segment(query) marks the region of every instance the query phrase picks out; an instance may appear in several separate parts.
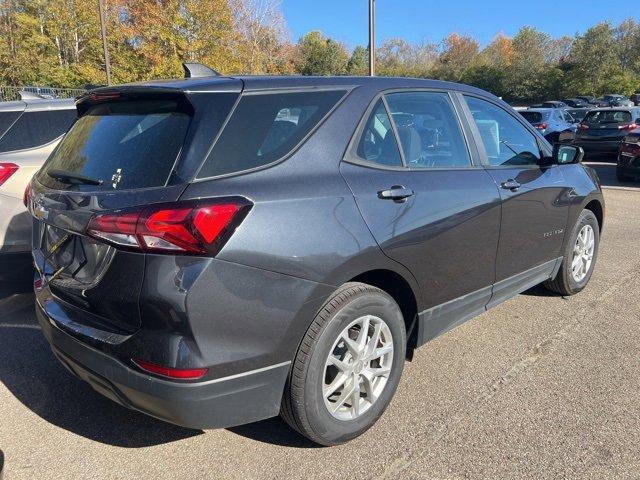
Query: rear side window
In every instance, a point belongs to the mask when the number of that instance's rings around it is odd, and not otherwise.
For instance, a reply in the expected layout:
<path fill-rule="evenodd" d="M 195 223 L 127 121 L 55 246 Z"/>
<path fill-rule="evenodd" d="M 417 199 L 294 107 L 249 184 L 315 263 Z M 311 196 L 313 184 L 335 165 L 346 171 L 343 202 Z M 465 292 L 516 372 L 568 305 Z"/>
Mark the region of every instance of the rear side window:
<path fill-rule="evenodd" d="M 470 159 L 463 134 L 455 112 L 447 93 L 435 92 L 403 92 L 390 94 L 386 96 L 392 118 L 395 123 L 407 166 L 411 168 L 433 168 L 464 167 L 470 165 Z"/>
<path fill-rule="evenodd" d="M 511 115 L 501 108 L 489 102 L 470 96 L 464 96 L 479 131 L 490 165 L 495 166 L 515 166 L 536 165 L 540 159 L 540 151 L 535 136 Z"/>
<path fill-rule="evenodd" d="M 39 111 L 24 112 L 20 117 L 0 140 L 0 152 L 2 152 L 32 148 L 44 145 L 63 135 L 69 128 L 77 116 L 76 108 L 72 109 Z"/>
<path fill-rule="evenodd" d="M 385 166 L 402 166 L 402 161 L 389 116 L 382 100 L 378 100 L 366 122 L 365 127 L 358 143 L 357 154 L 363 160 Z"/>
<path fill-rule="evenodd" d="M 164 186 L 181 150 L 190 122 L 190 116 L 178 101 L 165 99 L 111 102 L 92 106 L 75 124 L 46 162 L 39 176 L 40 181 L 51 188 L 89 190 L 116 190 Z M 79 174 L 103 181 L 102 185 L 69 185 L 50 178 L 45 172 L 53 169 Z"/>
<path fill-rule="evenodd" d="M 612 124 L 613 127 L 621 124 L 627 124 L 631 122 L 632 118 L 630 111 L 619 111 L 609 110 L 607 111 L 594 111 L 587 114 L 584 119 L 584 123 L 594 125 L 599 125 Z"/>
<path fill-rule="evenodd" d="M 205 178 L 238 172 L 270 164 L 289 154 L 303 139 L 315 127 L 347 92 L 343 90 L 329 91 L 247 94 L 243 95 L 199 172 L 198 178 Z"/>
<path fill-rule="evenodd" d="M 0 113 L 0 139 L 7 131 L 20 115 L 23 111 L 5 111 Z"/>

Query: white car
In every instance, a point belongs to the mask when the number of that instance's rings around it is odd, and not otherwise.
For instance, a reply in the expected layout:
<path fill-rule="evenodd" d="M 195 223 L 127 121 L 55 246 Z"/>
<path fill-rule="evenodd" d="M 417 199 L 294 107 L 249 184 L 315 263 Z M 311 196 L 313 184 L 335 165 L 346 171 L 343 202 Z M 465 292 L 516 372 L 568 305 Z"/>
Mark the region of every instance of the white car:
<path fill-rule="evenodd" d="M 23 194 L 31 178 L 47 158 L 76 119 L 77 115 L 74 99 L 35 99 L 6 102 L 0 102 L 0 259 L 5 273 L 10 273 L 14 264 L 30 263 L 31 235 L 31 220 L 23 202 Z"/>

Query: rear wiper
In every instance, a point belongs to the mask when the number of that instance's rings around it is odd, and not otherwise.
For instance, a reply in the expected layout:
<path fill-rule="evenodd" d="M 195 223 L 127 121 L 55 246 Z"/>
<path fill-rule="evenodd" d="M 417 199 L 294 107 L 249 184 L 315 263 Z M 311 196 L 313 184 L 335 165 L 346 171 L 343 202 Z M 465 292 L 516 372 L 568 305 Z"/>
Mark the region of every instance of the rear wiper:
<path fill-rule="evenodd" d="M 75 184 L 98 185 L 103 185 L 103 180 L 94 178 L 71 172 L 63 170 L 55 169 L 51 169 L 46 172 L 48 176 L 66 183 Z"/>

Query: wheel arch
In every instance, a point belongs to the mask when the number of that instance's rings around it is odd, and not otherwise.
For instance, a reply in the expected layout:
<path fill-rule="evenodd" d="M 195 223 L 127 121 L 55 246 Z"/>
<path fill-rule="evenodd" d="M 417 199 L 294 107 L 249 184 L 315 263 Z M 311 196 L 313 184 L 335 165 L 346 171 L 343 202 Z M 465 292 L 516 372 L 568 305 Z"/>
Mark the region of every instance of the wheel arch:
<path fill-rule="evenodd" d="M 597 199 L 593 199 L 584 205 L 583 209 L 590 210 L 596 217 L 598 224 L 600 232 L 602 232 L 603 227 L 604 215 L 604 207 L 601 202 Z"/>
<path fill-rule="evenodd" d="M 407 359 L 412 359 L 417 343 L 417 322 L 419 310 L 418 298 L 415 288 L 404 276 L 397 272 L 389 269 L 381 268 L 363 272 L 350 279 L 349 282 L 358 282 L 367 284 L 373 286 L 382 290 L 391 296 L 396 302 L 400 308 L 404 319 L 407 336 Z"/>

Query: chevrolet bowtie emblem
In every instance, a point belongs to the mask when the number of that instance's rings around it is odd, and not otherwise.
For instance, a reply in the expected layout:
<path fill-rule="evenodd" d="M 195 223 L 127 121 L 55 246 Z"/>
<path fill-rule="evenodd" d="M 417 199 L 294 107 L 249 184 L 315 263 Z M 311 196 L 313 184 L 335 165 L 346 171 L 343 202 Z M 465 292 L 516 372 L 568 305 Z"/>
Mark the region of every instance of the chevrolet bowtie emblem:
<path fill-rule="evenodd" d="M 122 169 L 118 168 L 111 178 L 112 182 L 112 186 L 115 190 L 122 178 Z"/>

